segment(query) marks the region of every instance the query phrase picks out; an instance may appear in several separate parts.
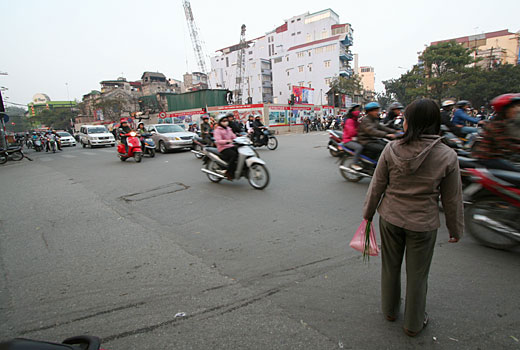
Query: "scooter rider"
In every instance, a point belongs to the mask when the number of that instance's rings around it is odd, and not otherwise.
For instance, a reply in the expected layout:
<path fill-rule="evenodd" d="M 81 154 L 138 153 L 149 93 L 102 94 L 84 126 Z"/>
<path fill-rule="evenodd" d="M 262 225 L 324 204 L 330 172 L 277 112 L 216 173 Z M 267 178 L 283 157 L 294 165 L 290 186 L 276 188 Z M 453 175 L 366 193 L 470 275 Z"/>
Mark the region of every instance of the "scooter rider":
<path fill-rule="evenodd" d="M 57 134 L 56 129 L 55 131 L 53 128 L 52 133 L 54 136 L 54 138 L 56 142 L 57 147 L 59 151 L 62 151 L 61 144 L 61 137 Z"/>
<path fill-rule="evenodd" d="M 343 145 L 351 149 L 355 152 L 353 160 L 350 166 L 353 170 L 359 171 L 363 168 L 358 164 L 359 158 L 363 150 L 363 146 L 359 143 L 357 141 L 358 128 L 359 124 L 358 118 L 360 114 L 360 104 L 355 104 L 350 107 L 345 122 L 343 126 L 343 136 L 342 141 Z"/>
<path fill-rule="evenodd" d="M 228 167 L 226 172 L 226 176 L 228 180 L 232 180 L 234 173 L 236 169 L 236 165 L 238 156 L 238 152 L 237 148 L 233 145 L 233 141 L 236 137 L 232 130 L 229 126 L 229 120 L 226 114 L 222 114 L 217 117 L 217 121 L 218 125 L 214 131 L 215 142 L 217 146 L 218 152 L 222 154 L 222 159 L 228 163 Z"/>
<path fill-rule="evenodd" d="M 401 115 L 404 108 L 404 107 L 401 103 L 397 102 L 393 102 L 389 107 L 389 111 L 385 117 L 383 121 L 383 124 L 387 125 L 389 127 L 394 128 L 393 123 L 397 117 Z"/>
<path fill-rule="evenodd" d="M 248 134 L 254 132 L 254 125 L 253 127 L 254 121 L 254 116 L 250 114 L 248 117 L 248 121 L 246 123 L 246 131 Z"/>
<path fill-rule="evenodd" d="M 385 138 L 393 139 L 397 136 L 393 134 L 394 130 L 381 124 L 379 116 L 380 110 L 380 105 L 376 102 L 370 102 L 365 107 L 366 116 L 361 121 L 358 128 L 358 142 L 377 160 L 386 145 L 387 144 L 380 139 Z"/>
<path fill-rule="evenodd" d="M 128 119 L 123 117 L 120 121 L 120 126 L 118 129 L 118 134 L 121 142 L 125 147 L 125 155 L 129 154 L 128 153 L 128 147 L 127 138 L 126 134 L 130 133 L 132 129 L 131 128 L 128 123 Z"/>
<path fill-rule="evenodd" d="M 201 118 L 203 122 L 202 122 L 200 127 L 201 137 L 206 145 L 210 145 L 211 143 L 211 127 L 209 123 L 209 116 L 208 114 L 204 114 Z"/>
<path fill-rule="evenodd" d="M 491 103 L 497 115 L 489 122 L 484 127 L 482 138 L 475 146 L 472 156 L 480 160 L 481 163 L 490 168 L 512 171 L 520 171 L 519 167 L 514 165 L 513 161 L 517 161 L 520 154 L 520 94 L 504 94 L 492 99 Z"/>
<path fill-rule="evenodd" d="M 137 133 L 142 137 L 143 134 L 147 134 L 148 133 L 143 122 L 139 122 L 137 128 Z"/>
<path fill-rule="evenodd" d="M 457 126 L 451 121 L 452 117 L 453 107 L 455 105 L 455 101 L 451 100 L 447 100 L 443 102 L 442 101 L 441 110 L 441 121 L 442 125 L 445 125 L 450 131 L 451 132 L 457 136 L 462 137 L 466 136 L 464 135 L 466 134 L 462 133 L 461 128 Z"/>
<path fill-rule="evenodd" d="M 265 128 L 265 127 L 261 120 L 261 116 L 260 115 L 256 115 L 255 117 L 255 121 L 253 122 L 254 134 L 254 140 L 255 140 L 260 143 L 262 143 L 264 136 L 263 131 Z"/>
<path fill-rule="evenodd" d="M 237 135 L 241 134 L 243 131 L 243 127 L 241 123 L 236 120 L 234 115 L 233 112 L 229 112 L 225 115 L 227 116 L 229 121 L 229 125 L 234 133 Z"/>
<path fill-rule="evenodd" d="M 466 100 L 461 100 L 456 103 L 456 109 L 453 117 L 452 122 L 455 126 L 460 128 L 460 132 L 461 132 L 465 135 L 478 132 L 476 127 L 471 127 L 465 126 L 466 121 L 471 124 L 482 124 L 483 122 L 476 118 L 469 116 L 466 112 L 466 108 L 470 106 L 470 102 Z"/>

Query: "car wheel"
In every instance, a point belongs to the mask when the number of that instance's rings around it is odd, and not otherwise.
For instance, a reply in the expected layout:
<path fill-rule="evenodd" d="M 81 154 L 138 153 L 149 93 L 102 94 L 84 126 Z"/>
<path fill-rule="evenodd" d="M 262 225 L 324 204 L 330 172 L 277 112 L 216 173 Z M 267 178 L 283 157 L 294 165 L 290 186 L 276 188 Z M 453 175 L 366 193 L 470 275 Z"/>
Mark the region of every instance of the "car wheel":
<path fill-rule="evenodd" d="M 81 140 L 81 144 L 83 148 L 86 148 L 86 146 Z"/>
<path fill-rule="evenodd" d="M 159 144 L 159 148 L 160 152 L 164 154 L 167 153 L 167 149 L 165 145 L 164 141 L 160 141 Z"/>
<path fill-rule="evenodd" d="M 89 148 L 91 148 L 92 150 L 93 147 L 91 143 L 90 142 L 89 140 L 88 143 Z"/>

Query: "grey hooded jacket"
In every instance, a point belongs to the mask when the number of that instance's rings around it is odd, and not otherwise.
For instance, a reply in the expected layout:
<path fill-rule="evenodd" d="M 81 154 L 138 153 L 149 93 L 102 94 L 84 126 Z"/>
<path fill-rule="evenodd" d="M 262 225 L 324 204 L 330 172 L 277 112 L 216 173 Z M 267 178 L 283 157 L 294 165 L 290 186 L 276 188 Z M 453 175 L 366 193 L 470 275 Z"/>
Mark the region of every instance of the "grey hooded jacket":
<path fill-rule="evenodd" d="M 390 142 L 383 151 L 380 158 L 366 197 L 363 216 L 368 220 L 374 216 L 376 208 L 383 219 L 396 226 L 413 231 L 421 232 L 434 230 L 440 227 L 438 200 L 440 195 L 445 212 L 446 223 L 451 237 L 460 238 L 463 234 L 463 209 L 461 181 L 457 156 L 453 150 L 441 142 L 441 137 L 434 135 L 423 135 L 420 140 L 407 145 L 398 140 Z"/>

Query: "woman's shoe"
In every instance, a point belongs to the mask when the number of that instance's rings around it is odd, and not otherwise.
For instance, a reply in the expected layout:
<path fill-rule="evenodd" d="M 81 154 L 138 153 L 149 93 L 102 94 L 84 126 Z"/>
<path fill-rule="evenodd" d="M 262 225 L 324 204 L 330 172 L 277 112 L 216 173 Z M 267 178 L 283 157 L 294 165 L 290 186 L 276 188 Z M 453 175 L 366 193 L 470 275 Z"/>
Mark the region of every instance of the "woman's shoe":
<path fill-rule="evenodd" d="M 418 335 L 427 325 L 429 320 L 428 314 L 426 313 L 425 312 L 425 317 L 423 322 L 423 326 L 421 330 L 414 332 L 415 331 L 411 331 L 403 327 L 404 333 L 410 337 L 414 337 Z"/>

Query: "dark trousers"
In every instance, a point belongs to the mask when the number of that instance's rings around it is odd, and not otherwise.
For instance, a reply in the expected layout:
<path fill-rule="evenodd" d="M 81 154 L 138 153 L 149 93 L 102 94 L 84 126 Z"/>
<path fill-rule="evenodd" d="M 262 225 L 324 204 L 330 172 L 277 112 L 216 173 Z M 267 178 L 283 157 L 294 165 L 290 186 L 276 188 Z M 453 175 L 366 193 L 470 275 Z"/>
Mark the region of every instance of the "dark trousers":
<path fill-rule="evenodd" d="M 238 150 L 234 147 L 232 148 L 227 148 L 220 152 L 222 156 L 221 158 L 228 163 L 228 174 L 232 175 L 233 177 L 237 166 Z"/>
<path fill-rule="evenodd" d="M 363 145 L 365 151 L 372 159 L 377 160 L 378 160 L 381 153 L 386 145 L 387 144 L 383 141 L 379 140 L 373 140 L 375 141 L 371 141 L 368 143 Z"/>
<path fill-rule="evenodd" d="M 428 284 L 428 277 L 437 234 L 437 230 L 422 232 L 411 231 L 392 225 L 380 217 L 380 230 L 382 246 L 381 252 L 382 264 L 381 286 L 382 302 L 382 310 L 385 316 L 398 317 L 401 297 L 401 268 L 403 256 L 406 255 L 406 294 L 405 303 L 404 326 L 408 330 L 416 332 L 422 329 L 425 315 L 426 299 Z"/>

